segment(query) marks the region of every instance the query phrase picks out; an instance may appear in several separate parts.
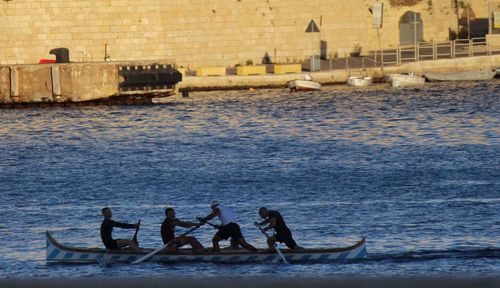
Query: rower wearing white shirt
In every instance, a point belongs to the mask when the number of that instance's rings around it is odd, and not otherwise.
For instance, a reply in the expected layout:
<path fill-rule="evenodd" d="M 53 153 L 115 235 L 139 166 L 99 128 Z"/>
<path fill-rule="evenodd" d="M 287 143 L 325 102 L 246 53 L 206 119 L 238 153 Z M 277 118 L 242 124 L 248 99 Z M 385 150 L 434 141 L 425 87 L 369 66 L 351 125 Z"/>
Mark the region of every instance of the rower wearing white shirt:
<path fill-rule="evenodd" d="M 224 205 L 214 201 L 211 205 L 212 212 L 204 218 L 200 219 L 203 223 L 214 218 L 217 216 L 221 222 L 222 226 L 219 230 L 214 236 L 212 240 L 213 246 L 213 251 L 220 252 L 220 248 L 219 243 L 222 240 L 226 240 L 231 237 L 234 240 L 244 248 L 248 250 L 254 251 L 258 250 L 255 247 L 247 243 L 244 238 L 242 234 L 239 226 L 236 222 L 236 217 L 234 213 L 228 208 Z"/>

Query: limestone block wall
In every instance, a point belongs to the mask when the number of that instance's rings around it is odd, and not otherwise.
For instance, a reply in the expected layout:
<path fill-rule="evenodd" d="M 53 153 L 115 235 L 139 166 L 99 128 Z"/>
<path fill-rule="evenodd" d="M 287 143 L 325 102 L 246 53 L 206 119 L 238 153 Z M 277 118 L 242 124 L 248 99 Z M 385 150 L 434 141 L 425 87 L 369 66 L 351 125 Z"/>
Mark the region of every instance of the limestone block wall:
<path fill-rule="evenodd" d="M 408 11 L 420 12 L 424 23 L 424 37 L 426 41 L 440 41 L 448 39 L 448 29 L 457 27 L 457 17 L 451 1 L 421 1 L 414 6 L 391 6 L 388 0 L 225 0 L 14 0 L 0 2 L 0 64 L 18 64 L 37 63 L 40 58 L 55 58 L 48 53 L 52 48 L 65 47 L 70 49 L 71 62 L 88 62 L 109 60 L 118 61 L 173 59 L 178 65 L 195 69 L 201 66 L 231 66 L 248 62 L 260 63 L 266 54 L 274 62 L 289 63 L 298 61 L 320 53 L 320 41 L 325 41 L 327 56 L 342 56 L 350 51 L 355 43 L 361 44 L 364 52 L 375 49 L 399 46 L 399 21 L 402 15 Z M 369 9 L 376 2 L 384 3 L 384 26 L 378 31 L 372 28 L 372 16 Z M 475 7 L 485 6 L 484 10 L 475 8 L 476 14 L 487 12 L 487 0 L 468 0 Z M 320 33 L 304 33 L 311 19 L 318 25 Z"/>

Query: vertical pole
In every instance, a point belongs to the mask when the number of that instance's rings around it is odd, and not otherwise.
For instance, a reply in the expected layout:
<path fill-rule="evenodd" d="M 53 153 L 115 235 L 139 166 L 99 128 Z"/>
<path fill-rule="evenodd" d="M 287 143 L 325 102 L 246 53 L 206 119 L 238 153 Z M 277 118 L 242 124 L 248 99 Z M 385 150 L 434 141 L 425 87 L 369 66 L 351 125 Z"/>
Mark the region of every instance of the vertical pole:
<path fill-rule="evenodd" d="M 452 40 L 454 41 L 451 41 L 451 59 L 454 59 L 455 58 L 455 54 L 456 40 Z"/>
<path fill-rule="evenodd" d="M 417 16 L 416 12 L 413 12 L 414 16 L 414 23 L 413 21 L 414 27 L 414 46 L 415 52 L 414 50 L 415 61 L 418 61 L 418 57 L 417 42 Z"/>
<path fill-rule="evenodd" d="M 468 39 L 468 43 L 469 57 L 472 57 L 473 55 L 473 46 L 471 42 L 471 39 Z"/>
<path fill-rule="evenodd" d="M 492 13 L 491 4 L 491 0 L 488 0 L 488 34 L 492 35 Z"/>
<path fill-rule="evenodd" d="M 436 60 L 438 58 L 437 53 L 437 45 L 434 40 L 432 43 L 433 47 L 432 45 L 433 55 L 433 60 Z"/>
<path fill-rule="evenodd" d="M 468 31 L 468 39 L 470 39 L 470 19 L 469 15 L 470 7 L 468 6 L 466 7 L 467 11 L 467 21 L 468 29 L 467 27 Z"/>

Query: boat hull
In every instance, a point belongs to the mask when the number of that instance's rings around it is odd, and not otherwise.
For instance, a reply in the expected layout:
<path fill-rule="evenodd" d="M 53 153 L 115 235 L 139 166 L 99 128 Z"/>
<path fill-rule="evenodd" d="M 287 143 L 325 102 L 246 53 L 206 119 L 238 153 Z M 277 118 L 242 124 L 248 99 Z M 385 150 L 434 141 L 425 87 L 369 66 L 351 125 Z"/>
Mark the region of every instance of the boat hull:
<path fill-rule="evenodd" d="M 424 85 L 425 83 L 425 77 L 418 76 L 411 74 L 390 74 L 387 78 L 387 82 L 391 83 L 392 87 L 398 87 L 413 86 Z"/>
<path fill-rule="evenodd" d="M 428 80 L 432 82 L 449 81 L 482 81 L 489 80 L 495 77 L 496 73 L 495 71 L 478 71 L 474 72 L 465 72 L 453 73 L 443 74 L 429 73 L 424 75 Z"/>
<path fill-rule="evenodd" d="M 129 250 L 111 250 L 96 248 L 78 248 L 66 246 L 56 241 L 47 230 L 46 263 L 120 263 L 130 263 L 142 257 L 154 249 L 145 249 L 141 252 L 136 252 Z M 193 254 L 190 249 L 180 249 L 178 253 L 162 252 L 154 255 L 145 261 L 150 262 L 170 263 L 181 262 L 243 263 L 260 262 L 276 262 L 281 260 L 280 256 L 276 253 L 269 252 L 268 249 L 261 249 L 255 252 L 250 251 L 238 250 L 221 251 L 221 253 L 207 252 L 199 254 Z M 364 238 L 353 246 L 343 248 L 321 249 L 282 250 L 284 257 L 290 262 L 313 262 L 322 261 L 363 259 L 367 257 L 366 243 Z"/>
<path fill-rule="evenodd" d="M 321 88 L 321 84 L 317 82 L 310 80 L 293 80 L 287 83 L 291 91 L 313 91 L 320 90 Z"/>
<path fill-rule="evenodd" d="M 370 77 L 359 78 L 359 77 L 352 76 L 347 79 L 347 84 L 351 86 L 361 87 L 368 86 L 373 84 L 373 79 Z"/>

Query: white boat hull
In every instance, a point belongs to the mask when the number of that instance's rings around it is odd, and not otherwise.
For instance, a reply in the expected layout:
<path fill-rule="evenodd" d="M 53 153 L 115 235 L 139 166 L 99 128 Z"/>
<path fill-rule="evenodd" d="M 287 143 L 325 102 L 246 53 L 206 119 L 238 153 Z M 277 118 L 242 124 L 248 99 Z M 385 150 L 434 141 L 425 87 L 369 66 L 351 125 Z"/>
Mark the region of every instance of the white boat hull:
<path fill-rule="evenodd" d="M 416 86 L 425 84 L 425 77 L 423 77 L 411 74 L 391 74 L 387 76 L 387 81 L 394 87 Z"/>
<path fill-rule="evenodd" d="M 311 91 L 320 90 L 321 88 L 321 84 L 317 82 L 310 80 L 293 80 L 287 83 L 291 91 Z"/>
<path fill-rule="evenodd" d="M 373 84 L 373 79 L 370 77 L 365 77 L 363 78 L 352 76 L 347 79 L 347 84 L 351 86 L 355 86 L 359 87 L 368 86 Z"/>

